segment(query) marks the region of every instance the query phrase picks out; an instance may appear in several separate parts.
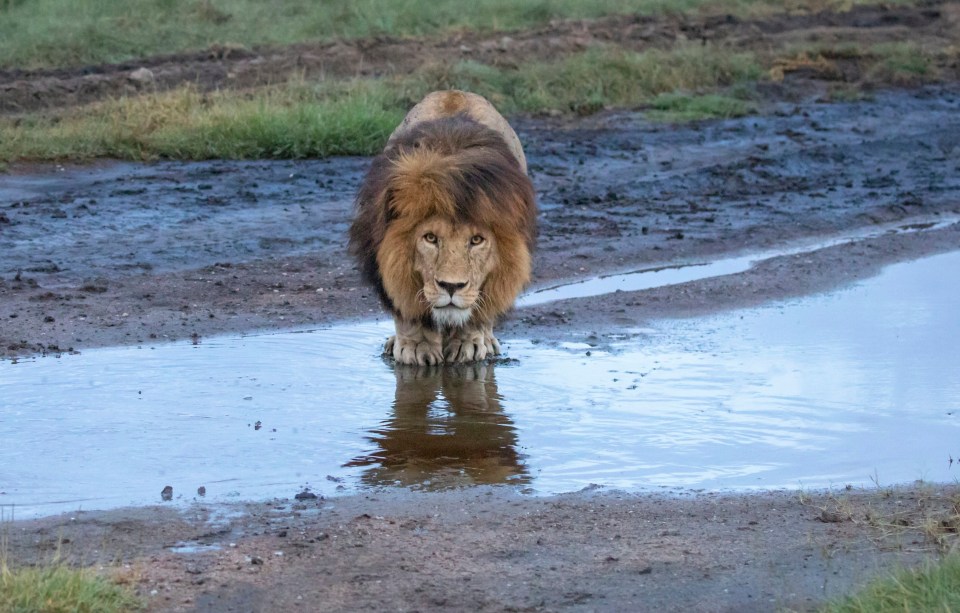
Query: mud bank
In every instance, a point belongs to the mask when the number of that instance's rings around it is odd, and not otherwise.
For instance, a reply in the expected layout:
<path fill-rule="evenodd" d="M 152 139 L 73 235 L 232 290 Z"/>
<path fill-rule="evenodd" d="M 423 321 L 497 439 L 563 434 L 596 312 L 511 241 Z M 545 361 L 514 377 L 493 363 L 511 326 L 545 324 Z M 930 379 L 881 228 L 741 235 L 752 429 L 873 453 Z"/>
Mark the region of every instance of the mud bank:
<path fill-rule="evenodd" d="M 150 343 L 254 330 L 300 327 L 380 316 L 374 295 L 363 286 L 344 248 L 353 194 L 367 162 L 361 158 L 291 162 L 111 164 L 77 167 L 19 167 L 0 179 L 0 356 L 56 353 L 96 346 Z M 540 245 L 535 266 L 535 287 L 606 273 L 697 262 L 818 239 L 887 223 L 928 223 L 960 210 L 960 100 L 955 87 L 879 93 L 873 100 L 844 104 L 782 105 L 766 116 L 680 127 L 649 124 L 628 113 L 606 114 L 573 125 L 531 120 L 518 122 L 540 198 Z M 955 229 L 923 238 L 887 237 L 767 264 L 751 276 L 721 279 L 659 294 L 624 292 L 615 296 L 518 310 L 504 325 L 513 335 L 534 338 L 752 304 L 771 298 L 823 289 L 872 273 L 884 263 L 957 248 Z"/>
<path fill-rule="evenodd" d="M 71 562 L 106 567 L 109 574 L 136 585 L 154 611 L 382 610 L 573 611 L 655 610 L 717 611 L 809 610 L 883 572 L 937 556 L 937 547 L 921 527 L 955 514 L 956 488 L 922 487 L 808 494 L 657 496 L 588 491 L 545 499 L 527 498 L 494 487 L 433 494 L 374 494 L 323 500 L 282 500 L 231 508 L 196 505 L 183 514 L 155 507 L 15 523 L 9 527 L 9 552 L 17 562 L 45 561 L 57 550 Z"/>

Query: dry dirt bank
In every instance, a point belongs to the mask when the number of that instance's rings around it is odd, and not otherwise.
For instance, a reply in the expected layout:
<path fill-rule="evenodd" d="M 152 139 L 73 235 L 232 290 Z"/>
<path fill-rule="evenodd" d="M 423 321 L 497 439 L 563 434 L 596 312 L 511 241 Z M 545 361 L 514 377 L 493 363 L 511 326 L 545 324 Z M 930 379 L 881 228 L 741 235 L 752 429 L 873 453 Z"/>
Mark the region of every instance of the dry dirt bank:
<path fill-rule="evenodd" d="M 739 611 L 810 610 L 832 596 L 842 595 L 880 572 L 937 558 L 938 547 L 922 527 L 957 518 L 957 488 L 918 486 L 910 488 L 836 492 L 829 494 L 768 493 L 752 495 L 636 495 L 591 491 L 548 498 L 530 498 L 492 488 L 428 494 L 386 492 L 326 500 L 279 500 L 227 510 L 197 505 L 182 514 L 160 507 L 74 515 L 9 525 L 9 552 L 17 563 L 48 559 L 58 547 L 69 561 L 106 567 L 108 573 L 134 585 L 154 611 L 373 611 Z M 176 553 L 185 542 L 200 551 Z M 236 510 L 243 516 L 224 520 Z"/>

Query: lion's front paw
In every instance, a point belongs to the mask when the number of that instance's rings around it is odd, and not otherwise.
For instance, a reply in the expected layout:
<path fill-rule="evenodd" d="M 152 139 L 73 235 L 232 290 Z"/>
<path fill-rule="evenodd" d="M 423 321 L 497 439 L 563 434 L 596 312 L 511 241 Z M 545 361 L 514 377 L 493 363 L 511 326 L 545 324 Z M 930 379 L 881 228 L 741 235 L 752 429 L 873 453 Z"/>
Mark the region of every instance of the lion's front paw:
<path fill-rule="evenodd" d="M 444 353 L 446 361 L 451 362 L 470 362 L 483 360 L 489 352 L 489 347 L 486 345 L 484 335 L 479 332 L 470 332 L 464 331 L 448 338 L 446 349 Z"/>
<path fill-rule="evenodd" d="M 385 347 L 385 353 L 391 352 L 397 363 L 415 365 L 437 365 L 443 363 L 443 357 L 440 346 L 425 340 L 418 341 L 406 338 L 390 337 Z"/>

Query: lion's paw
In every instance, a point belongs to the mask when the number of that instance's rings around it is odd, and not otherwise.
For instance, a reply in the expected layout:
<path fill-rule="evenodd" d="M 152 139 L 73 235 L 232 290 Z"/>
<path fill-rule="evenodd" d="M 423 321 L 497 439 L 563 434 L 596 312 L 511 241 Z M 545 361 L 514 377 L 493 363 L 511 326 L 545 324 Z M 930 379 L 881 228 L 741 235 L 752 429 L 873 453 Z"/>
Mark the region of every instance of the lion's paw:
<path fill-rule="evenodd" d="M 489 352 L 489 347 L 485 344 L 484 334 L 476 332 L 462 333 L 451 337 L 448 341 L 445 352 L 445 359 L 449 362 L 458 362 L 460 363 L 484 360 Z"/>
<path fill-rule="evenodd" d="M 401 364 L 420 365 L 438 365 L 444 361 L 440 346 L 426 341 L 420 341 L 404 338 L 390 337 L 385 348 L 386 353 L 389 349 L 396 361 Z"/>

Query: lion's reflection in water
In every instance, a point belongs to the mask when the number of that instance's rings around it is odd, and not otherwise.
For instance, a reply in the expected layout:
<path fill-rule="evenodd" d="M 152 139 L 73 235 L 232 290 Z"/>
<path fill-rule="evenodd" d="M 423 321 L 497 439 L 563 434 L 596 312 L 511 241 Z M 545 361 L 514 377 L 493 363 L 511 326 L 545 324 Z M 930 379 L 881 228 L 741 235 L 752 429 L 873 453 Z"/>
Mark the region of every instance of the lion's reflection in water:
<path fill-rule="evenodd" d="M 516 449 L 517 439 L 514 423 L 503 413 L 492 364 L 484 363 L 461 365 L 420 366 L 396 364 L 394 368 L 396 379 L 396 389 L 392 415 L 368 438 L 378 447 L 375 451 L 351 461 L 347 466 L 370 466 L 361 478 L 364 483 L 375 485 L 398 485 L 437 489 L 474 484 L 527 483 L 530 479 Z"/>

